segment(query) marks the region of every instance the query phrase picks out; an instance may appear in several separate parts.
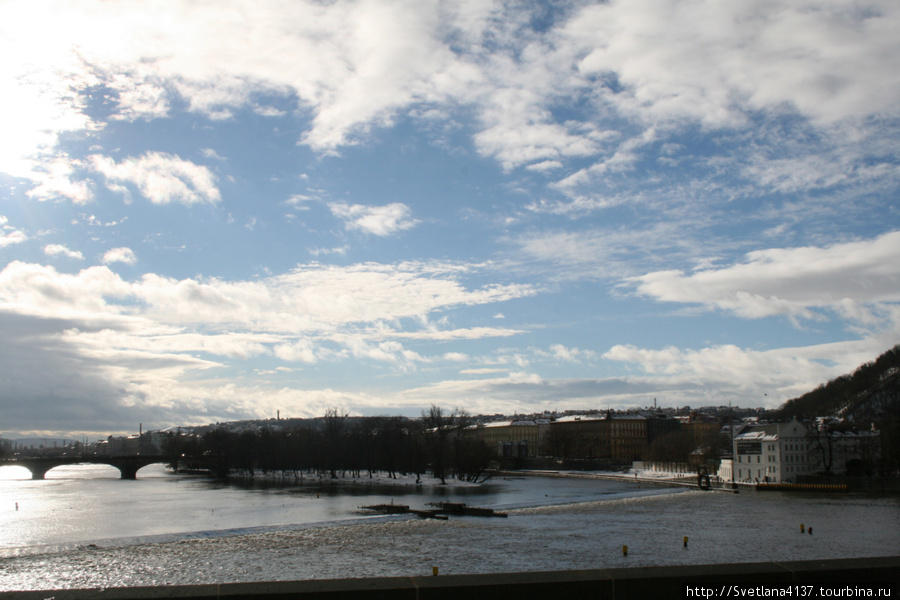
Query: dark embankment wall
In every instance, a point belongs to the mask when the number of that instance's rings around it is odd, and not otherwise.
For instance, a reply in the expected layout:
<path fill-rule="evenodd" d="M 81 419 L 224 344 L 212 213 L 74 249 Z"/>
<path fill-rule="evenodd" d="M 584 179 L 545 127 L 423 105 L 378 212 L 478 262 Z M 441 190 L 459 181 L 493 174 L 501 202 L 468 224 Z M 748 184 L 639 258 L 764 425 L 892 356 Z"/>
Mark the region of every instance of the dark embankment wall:
<path fill-rule="evenodd" d="M 707 590 L 725 591 L 732 586 L 742 585 L 743 589 L 757 591 L 743 597 L 822 597 L 818 586 L 823 585 L 829 590 L 824 597 L 864 597 L 857 586 L 869 585 L 891 590 L 890 597 L 897 597 L 900 574 L 900 556 L 877 558 L 761 563 L 613 569 L 478 575 L 460 575 L 246 583 L 81 590 L 59 590 L 0 593 L 0 600 L 45 600 L 145 600 L 166 598 L 185 599 L 270 600 L 355 599 L 366 600 L 385 599 L 436 600 L 489 598 L 493 600 L 549 600 L 555 598 L 633 600 L 705 597 L 699 588 L 688 592 L 688 586 L 707 586 Z M 815 589 L 795 589 L 791 596 L 765 593 L 765 585 L 813 584 Z M 736 595 L 733 587 L 731 597 Z"/>

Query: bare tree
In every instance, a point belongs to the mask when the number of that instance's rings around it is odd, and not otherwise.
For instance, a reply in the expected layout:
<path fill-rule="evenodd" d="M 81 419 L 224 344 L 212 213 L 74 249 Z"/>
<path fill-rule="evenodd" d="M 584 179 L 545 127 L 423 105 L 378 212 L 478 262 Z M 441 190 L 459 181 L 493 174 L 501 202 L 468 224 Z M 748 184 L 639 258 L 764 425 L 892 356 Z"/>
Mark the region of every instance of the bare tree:
<path fill-rule="evenodd" d="M 832 475 L 832 470 L 834 463 L 839 451 L 838 438 L 841 436 L 834 424 L 829 423 L 824 419 L 818 419 L 809 424 L 807 431 L 807 436 L 810 443 L 809 447 L 812 455 L 822 466 L 826 475 Z"/>
<path fill-rule="evenodd" d="M 552 457 L 564 460 L 568 459 L 571 451 L 574 447 L 577 440 L 573 432 L 563 427 L 555 426 L 551 426 L 546 435 L 544 441 L 544 452 Z"/>
<path fill-rule="evenodd" d="M 424 434 L 426 444 L 429 448 L 433 475 L 441 480 L 442 485 L 446 483 L 447 467 L 449 456 L 449 439 L 454 430 L 455 413 L 448 414 L 440 407 L 432 405 L 427 413 L 423 412 Z"/>
<path fill-rule="evenodd" d="M 337 408 L 329 408 L 325 414 L 325 427 L 326 441 L 328 448 L 327 452 L 328 468 L 332 479 L 337 479 L 337 472 L 338 465 L 342 463 L 343 438 L 345 426 L 345 422 L 348 416 L 346 413 L 340 413 Z"/>

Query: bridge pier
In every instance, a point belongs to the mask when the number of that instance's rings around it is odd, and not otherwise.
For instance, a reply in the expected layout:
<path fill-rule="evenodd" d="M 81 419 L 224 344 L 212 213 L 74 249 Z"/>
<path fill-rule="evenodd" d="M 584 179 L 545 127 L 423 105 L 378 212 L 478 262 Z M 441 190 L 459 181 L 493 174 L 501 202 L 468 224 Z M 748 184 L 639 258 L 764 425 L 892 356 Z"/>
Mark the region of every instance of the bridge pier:
<path fill-rule="evenodd" d="M 54 465 L 46 465 L 28 464 L 26 465 L 21 465 L 26 467 L 31 472 L 32 480 L 44 480 L 46 474 Z"/>
<path fill-rule="evenodd" d="M 120 478 L 124 480 L 136 480 L 137 470 L 145 465 L 132 462 L 128 463 L 110 461 L 110 464 L 118 469 L 121 475 Z"/>

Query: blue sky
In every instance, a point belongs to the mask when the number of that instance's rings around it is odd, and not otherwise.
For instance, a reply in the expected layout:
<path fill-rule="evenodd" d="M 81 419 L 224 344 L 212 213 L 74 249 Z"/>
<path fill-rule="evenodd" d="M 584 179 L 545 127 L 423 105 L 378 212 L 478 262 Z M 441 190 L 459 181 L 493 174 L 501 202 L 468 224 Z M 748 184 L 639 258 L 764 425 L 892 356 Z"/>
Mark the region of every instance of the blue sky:
<path fill-rule="evenodd" d="M 9 2 L 0 4 L 0 53 L 18 58 L 0 65 L 0 379 L 0 434 L 101 434 L 247 418 L 320 415 L 333 406 L 352 414 L 419 414 L 432 403 L 476 413 L 527 413 L 544 410 L 728 404 L 774 407 L 874 358 L 900 341 L 900 141 L 900 9 L 895 2 L 730 2 L 654 0 L 599 2 L 406 1 L 226 2 Z"/>

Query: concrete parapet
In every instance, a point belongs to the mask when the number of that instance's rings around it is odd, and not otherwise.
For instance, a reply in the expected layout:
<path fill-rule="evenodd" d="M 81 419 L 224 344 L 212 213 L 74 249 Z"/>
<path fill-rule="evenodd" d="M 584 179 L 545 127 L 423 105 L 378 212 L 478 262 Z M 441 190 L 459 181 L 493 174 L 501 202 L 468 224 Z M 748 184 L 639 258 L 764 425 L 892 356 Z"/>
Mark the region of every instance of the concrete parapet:
<path fill-rule="evenodd" d="M 819 484 L 797 483 L 786 483 L 759 483 L 756 488 L 760 491 L 810 491 L 819 492 L 842 493 L 848 492 L 848 486 L 844 484 Z"/>
<path fill-rule="evenodd" d="M 544 600 L 548 598 L 624 600 L 654 598 L 688 598 L 687 585 L 744 585 L 785 584 L 856 585 L 882 582 L 896 587 L 900 563 L 899 557 L 683 566 L 491 574 L 345 579 L 121 588 L 11 592 L 0 592 L 0 600 L 45 600 L 151 600 L 162 599 L 285 600 L 293 597 L 301 600 L 338 599 L 382 600 L 387 599 L 434 600 L 489 598 L 493 600 Z"/>

